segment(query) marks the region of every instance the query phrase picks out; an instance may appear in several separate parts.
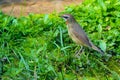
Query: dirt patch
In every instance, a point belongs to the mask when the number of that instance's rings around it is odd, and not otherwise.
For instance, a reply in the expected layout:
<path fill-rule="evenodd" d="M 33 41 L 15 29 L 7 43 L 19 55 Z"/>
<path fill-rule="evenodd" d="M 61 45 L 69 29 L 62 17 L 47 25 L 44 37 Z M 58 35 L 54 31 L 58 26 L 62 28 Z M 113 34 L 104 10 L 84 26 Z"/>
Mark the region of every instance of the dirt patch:
<path fill-rule="evenodd" d="M 81 0 L 40 0 L 30 1 L 32 0 L 28 1 L 30 0 L 24 1 L 19 0 L 21 1 L 19 2 L 8 2 L 8 3 L 1 6 L 1 10 L 5 13 L 11 15 L 17 16 L 18 17 L 22 15 L 28 15 L 30 13 L 46 14 L 50 13 L 54 11 L 59 12 L 63 10 L 65 6 L 67 6 L 71 4 L 76 4 L 76 5 L 81 3 L 83 1 Z"/>

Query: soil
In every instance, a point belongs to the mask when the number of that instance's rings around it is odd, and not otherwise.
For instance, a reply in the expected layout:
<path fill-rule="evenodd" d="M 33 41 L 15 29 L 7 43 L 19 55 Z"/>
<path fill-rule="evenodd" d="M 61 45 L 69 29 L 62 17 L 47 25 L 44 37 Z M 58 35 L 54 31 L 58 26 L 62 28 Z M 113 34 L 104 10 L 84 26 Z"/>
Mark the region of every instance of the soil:
<path fill-rule="evenodd" d="M 14 15 L 14 16 L 18 17 L 22 15 L 22 16 L 26 15 L 25 16 L 29 14 L 30 13 L 44 14 L 48 14 L 54 12 L 52 11 L 60 12 L 65 9 L 64 8 L 64 7 L 72 4 L 78 5 L 79 4 L 83 1 L 81 0 L 25 0 L 27 1 L 23 0 L 12 0 L 8 2 L 9 1 L 8 0 L 3 0 L 3 2 L 1 1 L 3 3 L 0 3 L 1 6 L 0 7 L 3 12 L 10 15 Z M 4 1 L 8 1 L 7 2 L 6 2 Z"/>

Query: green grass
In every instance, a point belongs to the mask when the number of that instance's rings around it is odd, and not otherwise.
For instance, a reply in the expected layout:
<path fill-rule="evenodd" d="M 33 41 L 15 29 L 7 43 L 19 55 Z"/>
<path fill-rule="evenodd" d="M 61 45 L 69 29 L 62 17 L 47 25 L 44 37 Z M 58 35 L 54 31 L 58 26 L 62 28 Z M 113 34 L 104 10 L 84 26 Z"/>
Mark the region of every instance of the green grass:
<path fill-rule="evenodd" d="M 108 0 L 104 1 L 100 0 L 87 0 L 82 3 L 83 4 L 77 5 L 73 5 L 66 7 L 64 11 L 58 14 L 56 13 L 46 14 L 42 15 L 38 14 L 32 14 L 32 13 L 25 17 L 15 18 L 14 16 L 10 16 L 3 14 L 5 13 L 0 12 L 0 46 L 1 44 L 0 51 L 0 77 L 4 80 L 39 80 L 94 80 L 120 80 L 120 46 L 120 23 L 120 1 L 116 0 Z M 75 53 L 80 47 L 71 40 L 68 35 L 66 26 L 64 21 L 60 18 L 58 16 L 65 13 L 69 13 L 73 15 L 84 29 L 94 44 L 98 46 L 103 50 L 106 52 L 106 56 L 102 57 L 96 51 L 86 48 L 85 47 L 84 52 L 77 57 L 75 57 Z"/>

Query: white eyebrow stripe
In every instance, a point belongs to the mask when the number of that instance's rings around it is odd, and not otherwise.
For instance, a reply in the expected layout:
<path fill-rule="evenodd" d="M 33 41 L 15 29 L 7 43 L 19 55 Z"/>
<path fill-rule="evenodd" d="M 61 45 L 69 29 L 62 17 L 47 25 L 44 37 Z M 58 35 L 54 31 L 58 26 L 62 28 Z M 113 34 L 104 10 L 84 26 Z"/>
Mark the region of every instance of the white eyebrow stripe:
<path fill-rule="evenodd" d="M 65 17 L 71 17 L 68 15 L 62 15 Z"/>

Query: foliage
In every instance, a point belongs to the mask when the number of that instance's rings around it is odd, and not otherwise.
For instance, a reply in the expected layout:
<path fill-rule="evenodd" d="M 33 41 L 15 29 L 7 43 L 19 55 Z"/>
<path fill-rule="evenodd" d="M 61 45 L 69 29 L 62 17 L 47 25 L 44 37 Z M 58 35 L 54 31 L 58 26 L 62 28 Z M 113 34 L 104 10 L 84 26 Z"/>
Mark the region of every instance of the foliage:
<path fill-rule="evenodd" d="M 56 13 L 40 15 L 42 14 L 30 14 L 26 17 L 14 18 L 16 17 L 5 15 L 4 13 L 0 12 L 0 44 L 1 45 L 0 52 L 0 60 L 1 58 L 0 65 L 0 75 L 3 80 L 37 80 L 77 80 L 75 79 L 82 80 L 92 80 L 101 79 L 106 80 L 104 79 L 115 80 L 120 80 L 120 63 L 119 65 L 120 59 L 120 27 L 119 23 L 120 21 L 120 1 L 116 0 L 105 0 L 107 1 L 99 0 L 87 0 L 82 3 L 83 4 L 77 5 L 73 5 L 66 7 L 64 11 L 58 14 Z M 72 42 L 67 33 L 66 25 L 62 19 L 58 17 L 60 15 L 64 13 L 69 13 L 73 15 L 84 29 L 93 43 L 97 45 L 106 52 L 106 56 L 100 56 L 97 52 L 90 49 L 85 48 L 85 50 L 80 55 L 76 57 L 75 53 L 80 47 L 76 44 Z"/>

